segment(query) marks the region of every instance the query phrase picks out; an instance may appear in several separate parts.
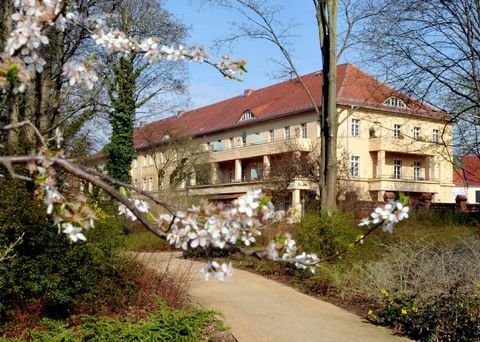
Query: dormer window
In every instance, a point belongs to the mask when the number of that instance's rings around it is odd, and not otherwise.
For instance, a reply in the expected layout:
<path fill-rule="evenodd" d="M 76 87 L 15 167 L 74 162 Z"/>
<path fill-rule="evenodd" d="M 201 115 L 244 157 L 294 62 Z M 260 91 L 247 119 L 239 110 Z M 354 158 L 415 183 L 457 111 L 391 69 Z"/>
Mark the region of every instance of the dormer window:
<path fill-rule="evenodd" d="M 246 111 L 242 114 L 242 115 L 240 119 L 240 121 L 252 119 L 255 117 L 253 113 L 254 112 L 252 112 L 248 110 Z"/>
<path fill-rule="evenodd" d="M 168 132 L 164 134 L 161 140 L 163 141 L 167 141 L 171 139 L 171 136 Z"/>
<path fill-rule="evenodd" d="M 390 97 L 384 101 L 384 104 L 390 107 L 396 107 L 403 108 L 407 108 L 407 106 L 405 102 L 399 98 L 395 97 Z"/>

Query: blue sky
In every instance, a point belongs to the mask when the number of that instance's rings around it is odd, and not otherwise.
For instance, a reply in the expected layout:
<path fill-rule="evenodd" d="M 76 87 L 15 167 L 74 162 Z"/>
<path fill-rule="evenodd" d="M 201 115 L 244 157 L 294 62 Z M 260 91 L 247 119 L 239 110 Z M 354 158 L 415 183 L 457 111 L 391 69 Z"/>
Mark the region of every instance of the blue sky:
<path fill-rule="evenodd" d="M 244 40 L 234 45 L 231 51 L 226 47 L 221 52 L 227 52 L 238 59 L 245 58 L 248 62 L 247 66 L 248 72 L 242 77 L 243 82 L 226 80 L 212 68 L 206 65 L 189 63 L 190 79 L 190 92 L 191 104 L 189 109 L 198 107 L 231 97 L 242 94 L 245 89 L 257 89 L 278 82 L 272 75 L 279 69 L 271 59 L 282 60 L 277 48 L 268 42 L 261 40 Z M 216 40 L 224 37 L 231 32 L 231 22 L 237 19 L 238 15 L 234 12 L 206 5 L 202 6 L 202 0 L 170 0 L 165 2 L 165 7 L 181 21 L 190 27 L 187 43 L 212 46 Z M 312 2 L 305 0 L 290 1 L 286 0 L 276 0 L 275 3 L 283 7 L 280 19 L 286 21 L 293 20 L 297 25 L 292 32 L 296 37 L 292 39 L 295 62 L 300 73 L 304 74 L 320 69 L 320 54 L 315 16 Z M 338 30 L 342 29 L 340 22 Z"/>

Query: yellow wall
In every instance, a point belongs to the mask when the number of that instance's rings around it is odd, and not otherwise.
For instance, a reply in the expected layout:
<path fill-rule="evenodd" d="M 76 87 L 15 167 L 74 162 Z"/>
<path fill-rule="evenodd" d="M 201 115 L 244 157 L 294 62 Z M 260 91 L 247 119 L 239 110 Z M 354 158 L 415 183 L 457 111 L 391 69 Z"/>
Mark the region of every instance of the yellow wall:
<path fill-rule="evenodd" d="M 438 129 L 441 135 L 444 129 L 444 122 L 405 114 L 358 109 L 342 108 L 340 114 L 340 123 L 338 133 L 338 158 L 346 156 L 348 165 L 352 155 L 359 156 L 359 175 L 356 179 L 349 176 L 344 182 L 357 192 L 361 199 L 382 199 L 384 190 L 434 192 L 434 201 L 453 202 L 452 165 L 449 160 L 450 151 L 441 144 L 435 144 L 432 140 L 433 130 Z M 211 152 L 212 161 L 235 167 L 234 161 L 249 158 L 261 158 L 268 155 L 285 152 L 288 148 L 289 142 L 285 142 L 284 127 L 290 126 L 290 141 L 306 152 L 319 147 L 319 126 L 317 114 L 310 112 L 257 123 L 252 119 L 251 124 L 196 138 L 198 142 L 204 145 L 205 149 L 209 148 L 209 143 L 216 142 L 212 145 L 217 151 Z M 154 178 L 155 187 L 157 186 L 155 167 L 145 163 L 146 158 L 145 153 L 139 153 L 135 168 L 132 168 L 132 178 L 141 184 L 143 179 Z M 393 159 L 402 159 L 402 177 L 407 179 L 396 180 L 383 178 L 376 181 L 380 169 L 382 176 L 393 176 Z M 416 160 L 421 163 L 421 179 L 413 181 L 413 164 Z M 360 120 L 359 136 L 353 136 L 351 131 L 352 119 Z M 404 139 L 395 139 L 393 129 L 395 124 L 401 125 L 401 133 Z M 307 126 L 307 139 L 300 139 L 300 126 L 304 122 Z M 452 141 L 452 130 L 448 126 L 443 137 L 447 144 Z M 413 140 L 413 127 L 421 127 L 420 140 Z M 274 130 L 275 143 L 269 143 L 269 130 Z M 247 135 L 246 147 L 242 147 L 242 137 L 245 131 Z M 370 137 L 370 128 L 375 129 L 375 138 Z M 234 147 L 230 143 L 230 138 L 234 138 Z M 223 178 L 227 177 L 223 169 L 218 171 L 225 174 Z M 219 190 L 212 189 L 212 193 Z"/>

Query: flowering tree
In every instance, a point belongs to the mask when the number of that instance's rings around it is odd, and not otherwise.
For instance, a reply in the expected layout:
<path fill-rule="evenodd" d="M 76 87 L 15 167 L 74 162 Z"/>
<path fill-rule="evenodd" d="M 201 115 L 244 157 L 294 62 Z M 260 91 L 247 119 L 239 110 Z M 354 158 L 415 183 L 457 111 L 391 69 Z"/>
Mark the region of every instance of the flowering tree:
<path fill-rule="evenodd" d="M 292 264 L 302 269 L 307 268 L 313 272 L 319 263 L 335 257 L 347 251 L 338 251 L 335 255 L 322 259 L 300 250 L 289 236 L 278 236 L 264 251 L 253 251 L 248 249 L 268 223 L 289 218 L 289 214 L 274 210 L 269 197 L 264 197 L 260 191 L 253 191 L 233 202 L 232 206 L 202 202 L 201 205 L 182 210 L 159 200 L 135 186 L 75 163 L 65 157 L 61 149 L 63 140 L 60 130 L 55 130 L 54 136 L 45 136 L 29 121 L 0 126 L 0 130 L 5 131 L 23 128 L 33 130 L 41 146 L 29 155 L 10 155 L 0 156 L 0 164 L 4 166 L 11 177 L 34 182 L 37 188 L 37 194 L 45 203 L 47 212 L 62 232 L 73 242 L 86 239 L 83 232 L 94 227 L 95 215 L 88 205 L 85 197 L 81 194 L 70 196 L 61 192 L 58 187 L 57 172 L 61 170 L 89 182 L 103 190 L 119 202 L 119 213 L 140 221 L 151 231 L 177 248 L 185 250 L 212 247 Z M 121 32 L 102 25 L 92 18 L 79 16 L 64 0 L 15 0 L 16 13 L 12 17 L 16 25 L 8 38 L 5 50 L 0 56 L 0 85 L 9 98 L 13 98 L 31 86 L 32 74 L 41 72 L 44 62 L 38 54 L 38 50 L 51 42 L 44 31 L 54 25 L 61 31 L 68 25 L 78 25 L 84 28 L 99 47 L 103 48 L 107 54 L 116 53 L 126 56 L 133 53 L 142 53 L 152 63 L 165 59 L 182 59 L 205 63 L 214 67 L 226 78 L 237 78 L 244 69 L 245 61 L 235 61 L 224 55 L 219 62 L 213 62 L 205 49 L 194 46 L 186 48 L 160 45 L 158 36 L 140 40 L 132 38 Z M 359 243 L 376 229 L 382 227 L 387 231 L 392 231 L 394 224 L 408 216 L 408 208 L 397 202 L 375 210 L 371 217 L 362 221 L 361 225 L 369 226 L 366 232 L 351 244 Z M 78 61 L 65 64 L 62 74 L 70 87 L 79 84 L 88 88 L 93 88 L 98 79 L 94 69 L 96 61 L 93 57 L 85 61 Z M 211 274 L 222 281 L 231 274 L 231 266 L 211 261 L 202 269 L 207 279 Z M 149 210 L 149 205 L 141 197 L 164 208 L 167 213 L 155 217 Z M 4 110 L 4 114 L 13 109 L 8 106 Z M 26 166 L 27 174 L 19 167 Z"/>

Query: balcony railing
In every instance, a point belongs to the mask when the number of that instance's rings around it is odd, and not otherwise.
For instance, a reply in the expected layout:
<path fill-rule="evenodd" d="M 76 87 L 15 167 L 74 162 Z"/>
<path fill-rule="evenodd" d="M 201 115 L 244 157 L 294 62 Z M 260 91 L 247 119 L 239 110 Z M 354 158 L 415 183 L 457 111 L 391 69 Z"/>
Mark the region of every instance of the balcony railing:
<path fill-rule="evenodd" d="M 440 178 L 434 178 L 430 177 L 427 179 L 426 177 L 422 176 L 417 177 L 413 176 L 405 176 L 401 175 L 399 178 L 398 176 L 391 174 L 393 175 L 386 175 L 374 176 L 372 180 L 384 180 L 401 181 L 422 182 L 438 182 Z"/>
<path fill-rule="evenodd" d="M 212 152 L 219 152 L 229 150 L 239 149 L 254 146 L 258 146 L 270 144 L 274 144 L 280 142 L 292 142 L 294 145 L 296 141 L 301 140 L 309 140 L 311 139 L 307 137 L 295 136 L 296 137 L 284 138 L 277 138 L 272 141 L 264 141 L 252 142 L 239 145 L 235 146 L 225 146 L 225 144 L 222 145 L 224 146 L 215 145 L 210 143 L 209 147 L 209 151 Z"/>

